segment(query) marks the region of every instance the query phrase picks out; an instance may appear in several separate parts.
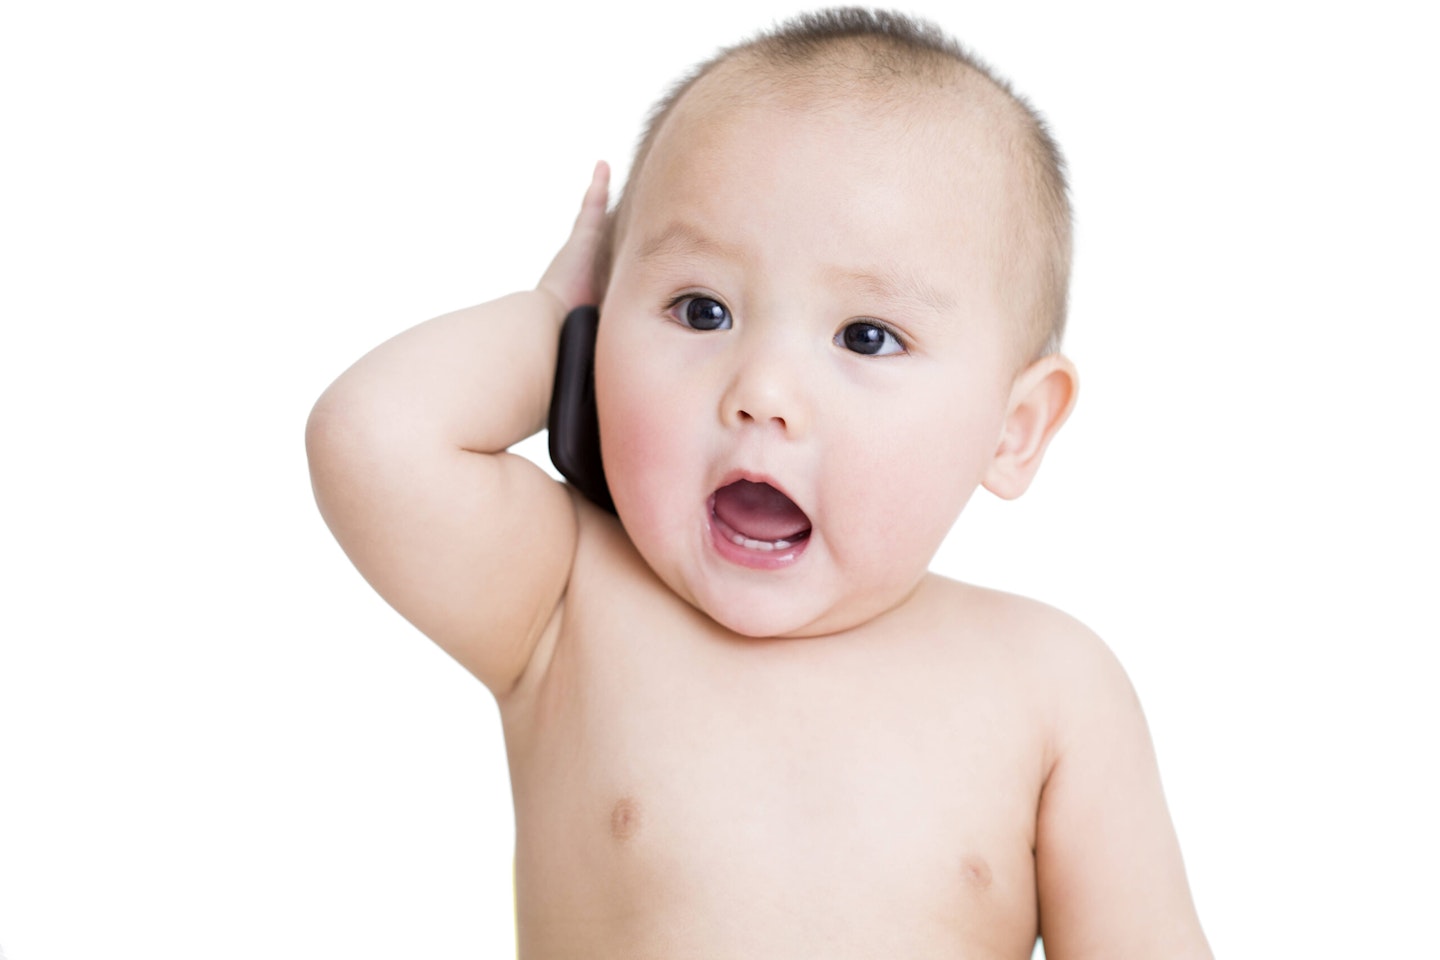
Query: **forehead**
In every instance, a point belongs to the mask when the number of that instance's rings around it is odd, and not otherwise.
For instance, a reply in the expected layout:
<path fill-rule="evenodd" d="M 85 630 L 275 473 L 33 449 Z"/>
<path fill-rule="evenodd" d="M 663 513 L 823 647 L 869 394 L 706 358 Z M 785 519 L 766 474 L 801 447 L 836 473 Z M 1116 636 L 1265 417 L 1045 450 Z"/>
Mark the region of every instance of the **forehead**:
<path fill-rule="evenodd" d="M 813 135 L 838 129 L 851 134 L 857 145 L 879 133 L 890 148 L 921 147 L 919 158 L 936 164 L 949 163 L 953 174 L 985 170 L 1003 176 L 1019 128 L 1024 124 L 1011 98 L 973 68 L 951 61 L 942 66 L 932 64 L 909 73 L 879 68 L 861 48 L 842 47 L 833 58 L 816 64 L 776 65 L 753 53 L 720 63 L 699 79 L 680 97 L 653 139 L 651 155 L 675 148 L 679 139 L 707 129 L 724 130 L 730 125 L 766 115 L 786 125 L 803 118 L 825 121 L 803 128 Z"/>
<path fill-rule="evenodd" d="M 901 174 L 939 176 L 956 187 L 984 180 L 993 191 L 1006 177 L 1015 126 L 1011 104 L 986 80 L 958 63 L 950 74 L 877 78 L 832 66 L 808 70 L 759 65 L 751 57 L 721 64 L 701 78 L 681 97 L 655 135 L 641 173 L 683 159 L 699 145 L 715 152 L 731 146 L 738 154 L 768 147 L 779 133 L 783 146 L 813 145 L 854 158 L 881 157 L 883 168 L 854 170 L 854 181 L 863 185 L 862 174 L 876 180 Z M 771 140 L 735 140 L 738 134 L 771 132 Z"/>
<path fill-rule="evenodd" d="M 890 84 L 883 86 L 800 77 L 759 75 L 726 63 L 696 83 L 678 103 L 657 132 L 635 184 L 618 253 L 620 258 L 717 254 L 789 254 L 824 262 L 835 270 L 861 268 L 936 302 L 996 293 L 994 260 L 1016 211 L 1004 121 L 992 99 L 958 84 Z"/>

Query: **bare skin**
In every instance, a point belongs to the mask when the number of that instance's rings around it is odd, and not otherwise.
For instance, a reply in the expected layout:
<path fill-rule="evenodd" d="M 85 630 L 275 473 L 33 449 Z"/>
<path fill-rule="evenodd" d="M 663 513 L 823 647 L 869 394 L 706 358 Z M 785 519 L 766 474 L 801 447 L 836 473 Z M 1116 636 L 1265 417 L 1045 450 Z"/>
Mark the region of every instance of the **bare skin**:
<path fill-rule="evenodd" d="M 972 319 L 958 325 L 908 317 L 915 303 L 884 294 L 853 309 L 826 297 L 865 299 L 877 284 L 836 284 L 832 249 L 865 268 L 918 232 L 945 184 L 922 157 L 895 188 L 841 223 L 824 222 L 823 183 L 854 171 L 920 123 L 843 125 L 843 139 L 772 104 L 718 112 L 702 95 L 657 145 L 607 296 L 597 365 L 607 462 L 624 525 L 504 449 L 544 424 L 559 323 L 568 307 L 593 299 L 589 267 L 607 203 L 606 170 L 599 168 L 570 238 L 537 289 L 423 323 L 360 359 L 318 401 L 306 434 L 318 504 L 340 543 L 379 593 L 491 689 L 501 708 L 516 805 L 519 944 L 522 958 L 825 957 L 1028 958 L 1040 932 L 1050 958 L 1206 957 L 1143 717 L 1123 670 L 1093 634 L 1053 609 L 926 573 L 935 544 L 978 484 L 1010 497 L 1022 492 L 1074 400 L 1074 371 L 1059 357 L 1020 366 L 973 280 L 995 270 L 986 246 L 951 270 L 928 270 L 923 234 L 910 260 L 941 285 L 927 297 Z M 714 488 L 739 473 L 781 483 L 812 524 L 793 563 L 771 565 L 712 541 Z M 845 511 L 854 477 L 889 490 L 907 529 L 883 538 Z M 915 425 L 888 413 L 874 430 L 884 458 L 833 452 L 864 426 L 846 406 L 920 411 Z M 856 318 L 882 318 L 903 350 L 858 358 L 841 335 Z M 725 306 L 734 325 L 697 331 L 676 294 Z M 936 456 L 963 479 L 958 494 L 924 488 Z M 983 223 L 994 182 L 954 187 Z M 777 172 L 769 194 L 757 184 L 755 164 Z M 764 208 L 766 230 L 748 231 L 755 205 Z M 985 146 L 968 134 L 947 156 Z M 927 441 L 944 422 L 959 436 Z M 680 235 L 676 256 L 654 255 Z"/>

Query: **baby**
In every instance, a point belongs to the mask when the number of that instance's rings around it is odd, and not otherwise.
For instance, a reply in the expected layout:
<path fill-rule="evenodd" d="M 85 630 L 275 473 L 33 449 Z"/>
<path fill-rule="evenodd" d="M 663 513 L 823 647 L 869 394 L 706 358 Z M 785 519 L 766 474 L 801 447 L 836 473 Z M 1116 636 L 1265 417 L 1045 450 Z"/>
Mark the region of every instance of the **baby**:
<path fill-rule="evenodd" d="M 399 335 L 360 360 L 320 397 L 306 431 L 317 501 L 337 540 L 382 596 L 484 683 L 499 701 L 515 798 L 518 947 L 523 958 L 1029 958 L 1039 933 L 1050 958 L 1207 957 L 1141 711 L 1124 673 L 1099 639 L 1057 610 L 927 573 L 939 544 L 978 485 L 1008 499 L 1025 491 L 1076 398 L 1076 372 L 1058 350 L 1068 283 L 1070 218 L 1058 153 L 1031 109 L 933 27 L 894 15 L 843 9 L 800 18 L 707 62 L 654 112 L 618 208 L 607 217 L 607 170 L 599 166 L 571 235 L 536 289 L 441 317 Z M 505 449 L 545 425 L 562 319 L 572 306 L 600 302 L 594 381 L 605 472 L 618 518 Z"/>

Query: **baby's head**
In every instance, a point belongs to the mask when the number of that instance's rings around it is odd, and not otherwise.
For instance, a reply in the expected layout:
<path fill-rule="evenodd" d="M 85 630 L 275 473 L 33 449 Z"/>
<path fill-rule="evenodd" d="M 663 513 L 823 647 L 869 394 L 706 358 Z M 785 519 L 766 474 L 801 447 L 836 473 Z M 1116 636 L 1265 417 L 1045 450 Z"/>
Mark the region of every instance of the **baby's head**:
<path fill-rule="evenodd" d="M 873 110 L 875 115 L 907 110 L 966 129 L 985 144 L 1002 166 L 994 187 L 1003 191 L 1002 221 L 995 237 L 1005 294 L 1015 318 L 1017 339 L 1027 360 L 1059 349 L 1065 326 L 1072 243 L 1071 215 L 1062 155 L 1037 112 L 1000 77 L 932 24 L 894 13 L 847 8 L 802 15 L 740 44 L 724 49 L 681 80 L 652 108 L 633 159 L 627 184 L 607 224 L 595 266 L 599 290 L 605 292 L 648 161 L 669 118 L 698 86 L 701 98 L 713 102 L 769 99 L 799 110 L 845 105 Z M 844 178 L 833 186 L 838 195 L 857 185 Z M 937 162 L 965 163 L 970 157 L 936 157 Z"/>
<path fill-rule="evenodd" d="M 808 16 L 718 56 L 678 87 L 654 112 L 611 223 L 599 274 L 605 286 L 596 357 L 596 389 L 606 473 L 620 519 L 646 562 L 675 592 L 727 627 L 750 636 L 806 636 L 849 630 L 904 606 L 969 495 L 981 484 L 1008 498 L 1023 492 L 1075 397 L 1073 368 L 1055 351 L 1063 324 L 1069 257 L 1069 214 L 1058 154 L 1033 112 L 933 28 L 889 15 L 842 11 Z"/>

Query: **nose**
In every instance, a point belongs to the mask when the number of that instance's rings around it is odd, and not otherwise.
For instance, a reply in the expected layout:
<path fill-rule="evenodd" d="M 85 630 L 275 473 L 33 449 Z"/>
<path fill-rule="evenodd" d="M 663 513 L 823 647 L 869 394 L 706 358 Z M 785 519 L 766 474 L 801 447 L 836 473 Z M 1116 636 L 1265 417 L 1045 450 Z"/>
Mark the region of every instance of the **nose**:
<path fill-rule="evenodd" d="M 791 438 L 803 435 L 809 428 L 810 408 L 805 385 L 806 366 L 798 351 L 779 342 L 783 338 L 765 337 L 751 344 L 752 349 L 737 352 L 734 368 L 721 401 L 721 420 L 729 427 L 759 427 L 774 426 Z"/>

